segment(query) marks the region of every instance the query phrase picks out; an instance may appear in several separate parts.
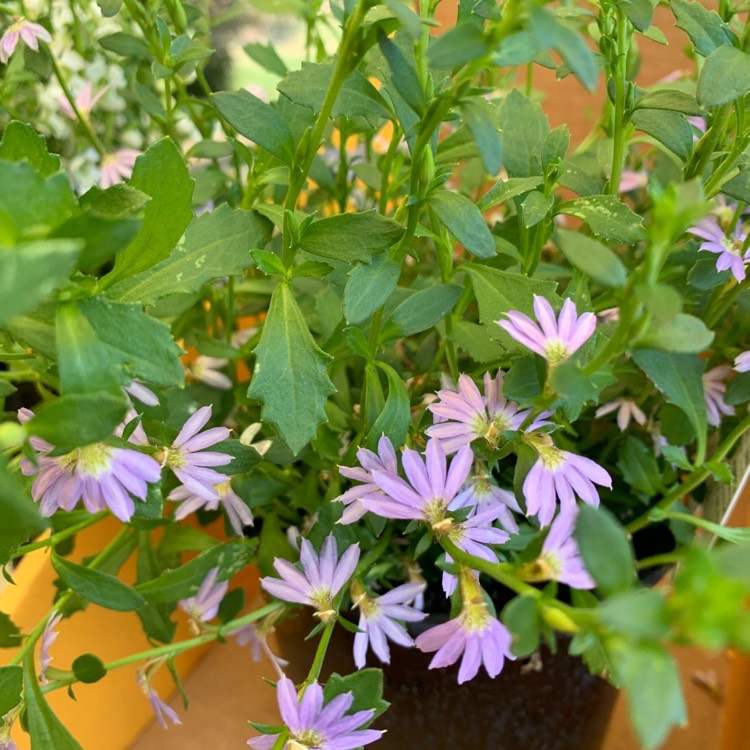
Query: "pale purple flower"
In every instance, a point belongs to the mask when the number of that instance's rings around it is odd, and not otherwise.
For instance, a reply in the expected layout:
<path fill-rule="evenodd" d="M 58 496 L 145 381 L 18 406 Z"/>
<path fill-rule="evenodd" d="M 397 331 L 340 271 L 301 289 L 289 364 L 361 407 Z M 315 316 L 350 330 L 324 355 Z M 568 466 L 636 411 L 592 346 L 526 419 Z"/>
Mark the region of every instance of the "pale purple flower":
<path fill-rule="evenodd" d="M 603 324 L 606 323 L 619 321 L 619 308 L 614 307 L 602 310 L 596 314 L 599 322 Z"/>
<path fill-rule="evenodd" d="M 269 439 L 260 440 L 253 442 L 262 428 L 262 423 L 256 422 L 249 425 L 243 431 L 239 438 L 240 442 L 255 449 L 259 455 L 264 456 L 272 446 L 273 441 Z"/>
<path fill-rule="evenodd" d="M 483 474 L 477 474 L 469 479 L 463 490 L 454 499 L 449 506 L 449 510 L 456 510 L 466 507 L 471 507 L 471 516 L 491 507 L 494 511 L 497 519 L 506 530 L 514 535 L 520 530 L 511 512 L 523 513 L 513 492 L 501 488 L 494 483 L 489 475 Z"/>
<path fill-rule="evenodd" d="M 737 282 L 742 282 L 746 275 L 745 266 L 750 260 L 750 249 L 743 253 L 742 249 L 747 235 L 742 229 L 742 225 L 739 221 L 733 229 L 729 238 L 715 219 L 706 217 L 688 231 L 703 240 L 699 249 L 718 254 L 716 265 L 717 272 L 730 269 Z"/>
<path fill-rule="evenodd" d="M 645 188 L 648 183 L 648 174 L 643 170 L 638 171 L 625 169 L 622 172 L 619 185 L 619 192 L 624 193 L 630 192 L 639 189 Z"/>
<path fill-rule="evenodd" d="M 738 354 L 735 360 L 733 369 L 738 372 L 746 372 L 750 371 L 750 350 Z"/>
<path fill-rule="evenodd" d="M 590 312 L 586 312 L 579 316 L 574 302 L 570 299 L 566 299 L 559 317 L 555 318 L 554 312 L 549 302 L 542 296 L 534 295 L 534 309 L 538 324 L 522 313 L 515 311 L 506 313 L 508 320 L 494 321 L 517 341 L 546 359 L 551 364 L 557 364 L 569 358 L 594 334 L 596 326 L 596 316 Z"/>
<path fill-rule="evenodd" d="M 722 419 L 721 415 L 731 416 L 735 414 L 734 406 L 726 404 L 724 400 L 726 385 L 724 381 L 730 373 L 732 368 L 728 365 L 720 365 L 704 373 L 703 377 L 704 397 L 707 414 L 707 420 L 709 425 L 716 427 L 720 425 Z"/>
<path fill-rule="evenodd" d="M 494 678 L 501 672 L 505 659 L 514 659 L 511 650 L 512 634 L 489 612 L 474 574 L 467 571 L 462 571 L 463 608 L 458 617 L 436 626 L 419 635 L 416 640 L 416 647 L 424 652 L 436 652 L 429 665 L 429 669 L 446 667 L 456 662 L 463 655 L 458 675 L 458 684 L 474 679 L 482 664 L 490 677 Z M 470 578 L 475 593 L 467 597 L 465 581 Z"/>
<path fill-rule="evenodd" d="M 699 131 L 700 135 L 699 136 L 697 132 L 693 134 L 693 142 L 696 143 L 700 140 L 701 136 L 706 132 L 707 128 L 706 119 L 700 116 L 690 116 L 686 118 L 690 124 Z"/>
<path fill-rule="evenodd" d="M 138 381 L 134 380 L 124 388 L 125 392 L 129 395 L 145 405 L 153 407 L 159 405 L 159 400 L 155 393 Z"/>
<path fill-rule="evenodd" d="M 22 458 L 20 466 L 23 474 L 27 476 L 38 475 L 32 486 L 32 496 L 40 505 L 40 513 L 47 518 L 59 509 L 70 511 L 82 500 L 85 507 L 90 513 L 96 513 L 108 507 L 115 516 L 126 523 L 135 513 L 135 505 L 131 495 L 144 501 L 148 492 L 148 484 L 159 482 L 162 469 L 153 458 L 137 451 L 110 446 L 104 443 L 96 443 L 81 447 L 61 456 L 48 456 L 55 446 L 33 436 L 29 443 L 37 452 L 38 467 L 28 459 Z M 19 419 L 23 424 L 35 415 L 26 408 L 19 410 Z"/>
<path fill-rule="evenodd" d="M 647 417 L 644 413 L 632 399 L 623 398 L 616 399 L 598 408 L 594 415 L 598 418 L 617 411 L 617 424 L 621 431 L 625 431 L 629 425 L 632 418 L 640 425 L 645 425 Z"/>
<path fill-rule="evenodd" d="M 218 496 L 212 500 L 208 500 L 192 491 L 184 485 L 180 485 L 169 494 L 168 499 L 172 501 L 182 502 L 173 515 L 176 520 L 182 520 L 199 509 L 214 511 L 221 507 L 225 512 L 233 530 L 237 535 L 242 536 L 244 527 L 253 525 L 254 519 L 250 509 L 232 488 L 230 479 L 225 476 L 225 481 L 212 486 Z"/>
<path fill-rule="evenodd" d="M 284 748 L 309 748 L 313 750 L 353 750 L 381 739 L 382 731 L 360 728 L 374 718 L 374 708 L 345 715 L 352 707 L 354 698 L 351 692 L 338 695 L 324 706 L 323 688 L 316 681 L 306 688 L 302 697 L 298 698 L 293 681 L 283 676 L 277 683 L 277 698 L 281 717 L 289 731 L 289 741 Z M 247 744 L 256 750 L 271 750 L 279 735 L 262 735 L 248 740 Z"/>
<path fill-rule="evenodd" d="M 216 617 L 222 600 L 226 594 L 229 585 L 228 581 L 216 583 L 219 567 L 211 569 L 194 596 L 179 601 L 179 606 L 186 612 L 193 624 L 205 623 Z"/>
<path fill-rule="evenodd" d="M 354 639 L 354 661 L 358 669 L 365 667 L 368 645 L 382 663 L 390 663 L 389 639 L 401 646 L 408 648 L 415 644 L 400 621 L 411 622 L 422 621 L 427 615 L 412 606 L 407 606 L 425 591 L 425 585 L 417 583 L 405 583 L 380 596 L 370 597 L 359 586 L 355 592 L 354 584 L 352 593 L 353 603 L 360 611 L 358 626 L 362 632 L 356 633 Z"/>
<path fill-rule="evenodd" d="M 0 736 L 0 750 L 19 750 L 17 745 L 8 733 L 7 736 Z M 4 733 L 3 732 L 3 728 L 0 728 L 0 734 Z"/>
<path fill-rule="evenodd" d="M 574 508 L 576 495 L 586 503 L 595 507 L 599 506 L 599 496 L 595 484 L 611 488 L 612 480 L 607 471 L 590 459 L 557 448 L 547 435 L 537 436 L 533 443 L 539 457 L 524 481 L 523 490 L 529 516 L 537 516 L 541 526 L 549 525 L 555 514 L 558 497 L 563 510 Z"/>
<path fill-rule="evenodd" d="M 372 478 L 372 471 L 380 471 L 396 475 L 398 474 L 398 464 L 396 454 L 388 437 L 382 435 L 378 443 L 378 450 L 377 454 L 365 448 L 358 449 L 357 456 L 360 466 L 356 467 L 339 466 L 340 473 L 347 478 L 362 483 L 351 488 L 335 499 L 334 502 L 340 502 L 347 506 L 339 522 L 343 524 L 352 523 L 360 519 L 366 514 L 367 510 L 362 502 L 363 498 L 370 495 L 381 496 L 382 491 Z"/>
<path fill-rule="evenodd" d="M 96 104 L 107 91 L 108 87 L 102 87 L 95 95 L 93 91 L 93 86 L 91 82 L 86 82 L 83 87 L 80 93 L 75 96 L 74 100 L 76 106 L 82 117 L 87 118 Z M 70 103 L 66 97 L 62 95 L 58 98 L 58 105 L 63 114 L 72 120 L 76 119 L 76 115 Z"/>
<path fill-rule="evenodd" d="M 457 393 L 452 390 L 440 390 L 437 394 L 440 400 L 427 406 L 436 418 L 434 424 L 426 430 L 427 435 L 440 441 L 446 454 L 450 454 L 479 438 L 484 438 L 491 447 L 496 447 L 501 433 L 520 429 L 531 410 L 520 410 L 520 406 L 502 396 L 504 372 L 499 369 L 494 379 L 488 372 L 484 376 L 484 397 L 470 376 L 463 374 L 459 377 Z M 546 412 L 527 429 L 534 429 L 550 423 L 543 419 L 550 414 Z"/>
<path fill-rule="evenodd" d="M 260 662 L 264 652 L 269 659 L 279 675 L 279 677 L 283 677 L 283 672 L 281 668 L 287 666 L 289 662 L 275 655 L 268 646 L 267 639 L 267 632 L 274 628 L 266 626 L 261 628 L 253 622 L 249 624 L 229 633 L 230 636 L 235 636 L 237 644 L 242 647 L 249 646 L 252 658 L 254 662 Z"/>
<path fill-rule="evenodd" d="M 182 725 L 179 717 L 175 710 L 162 700 L 151 684 L 151 678 L 147 676 L 144 670 L 138 670 L 136 679 L 139 685 L 148 699 L 152 709 L 158 722 L 164 729 L 168 729 L 167 718 L 174 725 Z"/>
<path fill-rule="evenodd" d="M 53 612 L 50 616 L 44 629 L 40 639 L 40 669 L 39 678 L 42 685 L 48 684 L 46 672 L 53 658 L 50 653 L 51 647 L 56 640 L 59 634 L 55 629 L 63 617 L 62 613 Z"/>
<path fill-rule="evenodd" d="M 217 500 L 219 496 L 216 486 L 226 482 L 227 476 L 207 467 L 228 465 L 233 458 L 225 453 L 207 451 L 203 449 L 227 439 L 230 433 L 226 427 L 216 427 L 200 432 L 209 420 L 212 412 L 212 406 L 204 406 L 197 410 L 185 423 L 172 445 L 165 449 L 163 463 L 169 467 L 188 490 L 207 500 Z"/>
<path fill-rule="evenodd" d="M 272 595 L 286 601 L 307 605 L 315 608 L 318 615 L 325 621 L 334 613 L 334 599 L 354 573 L 360 554 L 359 543 L 349 546 L 339 561 L 335 537 L 331 534 L 325 538 L 319 557 L 308 539 L 302 538 L 300 557 L 302 572 L 290 562 L 281 558 L 275 558 L 274 567 L 282 579 L 267 577 L 261 579 L 261 586 Z"/>
<path fill-rule="evenodd" d="M 121 149 L 111 154 L 104 154 L 101 158 L 101 175 L 99 184 L 101 188 L 106 189 L 118 183 L 129 179 L 132 173 L 136 160 L 140 154 L 137 150 L 131 149 Z"/>
<path fill-rule="evenodd" d="M 220 370 L 229 364 L 229 360 L 225 358 L 218 358 L 201 355 L 200 354 L 190 366 L 190 372 L 195 380 L 220 390 L 230 390 L 233 384 L 230 378 Z"/>
<path fill-rule="evenodd" d="M 577 509 L 562 511 L 553 522 L 543 544 L 541 552 L 537 560 L 525 567 L 529 571 L 526 580 L 533 581 L 555 580 L 577 589 L 592 589 L 596 585 L 584 565 L 577 542 L 572 536 L 577 516 Z"/>
<path fill-rule="evenodd" d="M 17 15 L 14 21 L 5 31 L 0 39 L 0 62 L 7 64 L 9 59 L 16 49 L 19 40 L 23 41 L 26 46 L 35 51 L 39 50 L 39 41 L 46 42 L 51 42 L 51 35 L 44 27 Z"/>
<path fill-rule="evenodd" d="M 421 520 L 435 526 L 443 522 L 448 507 L 466 480 L 471 469 L 473 454 L 469 446 L 462 447 L 455 455 L 447 469 L 446 455 L 438 439 L 433 438 L 428 441 L 426 449 L 426 462 L 417 451 L 407 448 L 403 450 L 402 463 L 409 483 L 391 472 L 374 470 L 372 474 L 373 481 L 385 494 L 381 496 L 371 494 L 360 499 L 367 509 L 382 517 L 409 520 Z"/>

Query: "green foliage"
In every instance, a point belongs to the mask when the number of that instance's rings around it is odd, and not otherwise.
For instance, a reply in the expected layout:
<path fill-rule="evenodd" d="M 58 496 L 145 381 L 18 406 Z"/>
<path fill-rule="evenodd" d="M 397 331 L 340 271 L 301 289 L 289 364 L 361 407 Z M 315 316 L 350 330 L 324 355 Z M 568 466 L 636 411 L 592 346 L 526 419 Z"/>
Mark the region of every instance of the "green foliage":
<path fill-rule="evenodd" d="M 519 596 L 510 601 L 503 609 L 501 618 L 506 627 L 510 630 L 513 637 L 511 648 L 514 655 L 519 658 L 528 657 L 538 649 L 541 636 L 542 623 L 535 599 L 528 596 Z"/>
<path fill-rule="evenodd" d="M 733 35 L 728 26 L 721 19 L 715 10 L 710 10 L 700 3 L 687 0 L 671 0 L 670 5 L 677 21 L 676 25 L 689 36 L 697 52 L 704 57 L 710 56 L 716 49 L 732 43 Z"/>
<path fill-rule="evenodd" d="M 594 233 L 608 239 L 633 244 L 643 239 L 645 235 L 642 226 L 643 220 L 626 205 L 613 196 L 595 195 L 576 199 L 563 204 L 558 209 L 559 213 L 570 215 L 585 221 Z"/>
<path fill-rule="evenodd" d="M 476 205 L 466 197 L 456 193 L 444 190 L 433 192 L 429 199 L 430 205 L 434 210 L 441 222 L 469 252 L 480 258 L 490 258 L 496 254 L 493 238 Z"/>
<path fill-rule="evenodd" d="M 380 368 L 385 374 L 388 382 L 388 394 L 382 409 L 378 410 L 377 417 L 368 433 L 367 444 L 370 449 L 375 451 L 381 436 L 386 435 L 394 446 L 399 447 L 405 443 L 411 415 L 410 410 L 410 400 L 402 379 L 393 368 L 382 362 L 376 362 L 376 366 Z"/>
<path fill-rule="evenodd" d="M 731 46 L 726 45 L 718 48 L 708 56 L 702 69 L 698 80 L 697 97 L 699 103 L 708 108 L 714 108 L 720 106 L 740 97 L 750 91 L 750 54 Z"/>
<path fill-rule="evenodd" d="M 436 325 L 442 318 L 452 310 L 461 294 L 463 288 L 454 284 L 439 284 L 414 292 L 408 297 L 391 313 L 388 323 L 381 334 L 381 341 L 402 336 L 409 336 L 429 329 Z"/>
<path fill-rule="evenodd" d="M 37 133 L 29 124 L 13 120 L 4 128 L 0 145 L 0 160 L 11 162 L 27 161 L 37 172 L 46 177 L 60 170 L 60 157 L 48 152 L 44 136 Z"/>
<path fill-rule="evenodd" d="M 324 690 L 324 699 L 327 704 L 337 696 L 351 692 L 354 699 L 350 710 L 353 712 L 370 710 L 374 710 L 374 718 L 378 718 L 390 705 L 382 698 L 383 686 L 383 676 L 381 670 L 370 668 L 366 668 L 352 674 L 344 676 L 334 673 L 328 678 Z"/>
<path fill-rule="evenodd" d="M 0 527 L 0 565 L 5 565 L 14 557 L 18 546 L 43 529 L 46 523 L 40 516 L 36 506 L 27 495 L 17 475 L 9 471 L 6 460 L 0 457 L 0 516 L 2 520 Z"/>
<path fill-rule="evenodd" d="M 526 178 L 541 174 L 540 155 L 545 138 L 549 131 L 549 124 L 541 108 L 537 103 L 533 103 L 517 89 L 512 89 L 501 105 L 499 111 L 499 121 L 502 134 L 504 165 L 511 177 Z"/>
<path fill-rule="evenodd" d="M 74 660 L 72 666 L 73 673 L 77 680 L 83 683 L 88 684 L 96 683 L 107 675 L 107 669 L 101 660 L 93 654 L 83 654 Z"/>
<path fill-rule="evenodd" d="M 562 229 L 558 229 L 556 234 L 560 248 L 564 254 L 572 264 L 604 286 L 618 288 L 625 284 L 627 275 L 625 267 L 617 255 L 604 244 L 582 234 Z"/>
<path fill-rule="evenodd" d="M 0 668 L 0 718 L 6 714 L 20 703 L 23 680 L 23 671 L 21 666 L 5 666 Z"/>

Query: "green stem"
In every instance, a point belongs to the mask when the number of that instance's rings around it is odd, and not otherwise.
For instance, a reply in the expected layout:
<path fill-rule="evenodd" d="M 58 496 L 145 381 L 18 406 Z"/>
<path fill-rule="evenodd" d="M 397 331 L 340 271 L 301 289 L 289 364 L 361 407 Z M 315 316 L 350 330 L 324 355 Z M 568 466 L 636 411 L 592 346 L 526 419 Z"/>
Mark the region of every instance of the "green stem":
<path fill-rule="evenodd" d="M 98 522 L 109 515 L 107 512 L 101 512 L 90 516 L 80 522 L 38 541 L 22 545 L 17 551 L 16 555 L 18 557 L 38 549 L 54 547 L 61 542 L 73 536 L 82 530 Z"/>
<path fill-rule="evenodd" d="M 608 195 L 618 195 L 625 152 L 625 106 L 627 75 L 627 67 L 629 44 L 628 20 L 622 8 L 618 6 L 617 11 L 617 37 L 616 41 L 617 55 L 614 72 L 615 92 L 613 131 L 613 155 L 611 176 L 608 186 Z"/>
<path fill-rule="evenodd" d="M 710 476 L 712 470 L 704 465 L 694 469 L 683 482 L 677 485 L 670 491 L 654 506 L 626 526 L 626 530 L 631 534 L 647 526 L 651 522 L 650 515 L 654 508 L 666 509 L 698 486 Z M 711 461 L 720 461 L 727 455 L 742 436 L 750 427 L 750 415 L 748 415 L 732 430 L 712 456 Z"/>
<path fill-rule="evenodd" d="M 325 657 L 335 625 L 335 617 L 332 617 L 325 625 L 322 635 L 317 648 L 313 663 L 311 667 L 307 678 L 304 683 L 305 688 L 317 680 L 320 675 Z"/>
<path fill-rule="evenodd" d="M 698 157 L 697 161 L 688 165 L 686 172 L 686 179 L 696 176 L 701 176 L 714 153 L 715 148 L 720 138 L 723 134 L 726 123 L 731 111 L 731 102 L 722 106 L 717 110 L 712 123 L 706 134 L 700 140 L 694 153 L 694 158 Z"/>
<path fill-rule="evenodd" d="M 656 567 L 664 565 L 668 565 L 681 562 L 684 557 L 684 553 L 680 551 L 673 551 L 673 552 L 654 555 L 637 561 L 636 566 L 639 570 L 647 569 L 652 567 Z"/>

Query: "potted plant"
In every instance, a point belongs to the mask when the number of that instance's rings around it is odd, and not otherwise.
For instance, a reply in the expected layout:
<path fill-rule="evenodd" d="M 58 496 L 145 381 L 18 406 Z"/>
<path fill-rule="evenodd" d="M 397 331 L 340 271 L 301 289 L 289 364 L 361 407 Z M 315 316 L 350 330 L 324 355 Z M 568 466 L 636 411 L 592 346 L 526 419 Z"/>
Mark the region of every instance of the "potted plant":
<path fill-rule="evenodd" d="M 696 65 L 646 90 L 633 83 L 640 39 L 660 40 L 650 0 L 555 6 L 524 0 L 458 5 L 456 22 L 434 37 L 436 1 L 413 6 L 398 0 L 276 6 L 304 21 L 304 61 L 295 67 L 268 42 L 244 47 L 277 91 L 212 89 L 212 29 L 241 18 L 243 7 L 175 0 L 38 2 L 0 4 L 3 114 L 0 148 L 0 395 L 7 407 L 0 428 L 1 561 L 9 582 L 42 554 L 56 577 L 56 591 L 38 622 L 20 627 L 3 614 L 0 644 L 14 650 L 0 673 L 0 745 L 74 750 L 82 744 L 51 710 L 48 694 L 104 680 L 116 669 L 137 665 L 137 682 L 163 726 L 180 721 L 153 681 L 168 672 L 179 687 L 178 655 L 233 636 L 271 654 L 283 726 L 255 725 L 255 748 L 354 748 L 384 739 L 382 662 L 392 690 L 400 670 L 429 675 L 497 699 L 496 684 L 522 691 L 520 669 L 508 680 L 510 662 L 548 665 L 537 683 L 548 688 L 553 653 L 625 690 L 642 746 L 654 749 L 686 716 L 670 642 L 748 649 L 750 631 L 747 533 L 700 517 L 704 482 L 734 480 L 727 460 L 750 424 L 749 245 L 744 212 L 749 201 L 746 109 L 750 62 L 743 6 L 722 2 L 718 13 L 688 0 L 669 3 Z M 55 638 L 82 609 L 135 613 L 150 644 L 111 660 L 87 649 L 68 664 L 55 657 Z M 567 126 L 551 128 L 532 85 L 538 66 L 608 93 L 600 118 L 583 142 L 571 145 Z M 267 634 L 301 607 L 312 613 L 309 662 L 287 665 L 268 648 Z M 257 566 L 268 602 L 251 608 L 233 578 Z M 95 549 L 82 555 L 83 532 L 115 518 L 118 531 Z M 651 587 L 648 573 L 678 565 L 668 586 Z M 175 636 L 180 616 L 193 632 Z M 352 649 L 350 665 L 332 652 Z"/>

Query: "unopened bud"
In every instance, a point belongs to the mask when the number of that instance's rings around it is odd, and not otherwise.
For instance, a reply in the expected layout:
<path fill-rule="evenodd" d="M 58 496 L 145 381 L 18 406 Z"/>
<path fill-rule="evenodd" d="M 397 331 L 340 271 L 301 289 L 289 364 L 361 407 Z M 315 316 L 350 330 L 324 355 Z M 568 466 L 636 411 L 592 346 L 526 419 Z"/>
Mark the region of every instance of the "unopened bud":
<path fill-rule="evenodd" d="M 577 633 L 580 629 L 579 625 L 567 614 L 559 608 L 555 607 L 546 606 L 542 608 L 542 615 L 545 622 L 558 631 L 572 633 Z"/>
<path fill-rule="evenodd" d="M 319 611 L 314 614 L 323 622 L 327 624 L 330 620 L 334 619 L 337 615 L 337 611 L 333 609 L 328 609 L 330 610 Z"/>

